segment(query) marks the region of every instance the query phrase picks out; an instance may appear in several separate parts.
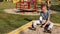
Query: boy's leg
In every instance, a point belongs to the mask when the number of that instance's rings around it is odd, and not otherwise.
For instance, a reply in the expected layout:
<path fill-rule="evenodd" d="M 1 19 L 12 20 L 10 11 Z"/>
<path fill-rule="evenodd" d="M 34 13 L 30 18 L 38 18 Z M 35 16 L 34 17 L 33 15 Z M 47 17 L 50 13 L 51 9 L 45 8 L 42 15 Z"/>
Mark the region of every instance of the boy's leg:
<path fill-rule="evenodd" d="M 48 30 L 52 29 L 52 28 L 54 24 L 51 22 L 50 21 L 48 28 Z"/>
<path fill-rule="evenodd" d="M 32 29 L 36 29 L 36 25 L 41 23 L 40 22 L 39 20 L 34 20 L 32 24 Z"/>
<path fill-rule="evenodd" d="M 51 30 L 53 26 L 53 23 L 51 22 L 49 22 L 44 29 L 46 31 L 49 33 L 51 33 Z"/>
<path fill-rule="evenodd" d="M 44 32 L 47 32 L 49 25 L 48 23 L 44 28 Z"/>

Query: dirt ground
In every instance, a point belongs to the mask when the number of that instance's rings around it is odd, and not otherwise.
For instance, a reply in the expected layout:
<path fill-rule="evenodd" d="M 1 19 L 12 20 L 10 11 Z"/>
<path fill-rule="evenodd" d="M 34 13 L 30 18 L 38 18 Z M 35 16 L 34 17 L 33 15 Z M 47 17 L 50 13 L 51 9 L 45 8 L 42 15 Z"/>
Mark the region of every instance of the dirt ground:
<path fill-rule="evenodd" d="M 38 25 L 36 30 L 37 31 L 35 31 L 28 29 L 25 30 L 20 33 L 21 34 L 60 34 L 60 27 L 58 26 L 54 26 L 52 30 L 52 33 L 47 33 L 43 32 L 43 28 L 42 28 L 39 26 Z"/>

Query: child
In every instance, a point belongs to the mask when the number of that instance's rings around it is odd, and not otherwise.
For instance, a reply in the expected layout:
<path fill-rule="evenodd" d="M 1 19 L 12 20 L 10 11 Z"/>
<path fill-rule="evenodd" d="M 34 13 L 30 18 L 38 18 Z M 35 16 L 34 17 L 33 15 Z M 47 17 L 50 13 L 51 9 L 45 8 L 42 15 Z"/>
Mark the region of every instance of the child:
<path fill-rule="evenodd" d="M 50 15 L 45 4 L 43 4 L 42 6 L 41 4 L 41 9 L 42 11 L 40 13 L 40 20 L 37 20 L 33 21 L 32 28 L 32 30 L 36 30 L 36 26 L 37 24 L 41 24 L 41 28 L 42 26 L 44 28 L 44 32 L 52 33 L 51 32 L 51 30 L 53 26 L 53 24 L 50 20 Z"/>

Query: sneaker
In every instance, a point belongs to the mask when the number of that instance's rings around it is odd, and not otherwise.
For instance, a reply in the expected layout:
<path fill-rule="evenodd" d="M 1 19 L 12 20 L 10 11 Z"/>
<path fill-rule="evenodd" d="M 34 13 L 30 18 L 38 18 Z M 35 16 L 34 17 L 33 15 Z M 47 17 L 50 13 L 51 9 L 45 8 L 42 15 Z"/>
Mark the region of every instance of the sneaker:
<path fill-rule="evenodd" d="M 47 33 L 52 33 L 51 30 L 47 30 Z"/>
<path fill-rule="evenodd" d="M 42 32 L 51 33 L 51 31 L 49 30 L 46 31 L 44 31 Z"/>
<path fill-rule="evenodd" d="M 43 32 L 48 32 L 44 30 Z"/>
<path fill-rule="evenodd" d="M 36 31 L 36 28 L 32 28 L 30 29 Z"/>
<path fill-rule="evenodd" d="M 30 30 L 32 30 L 36 31 L 36 28 L 29 27 Z"/>

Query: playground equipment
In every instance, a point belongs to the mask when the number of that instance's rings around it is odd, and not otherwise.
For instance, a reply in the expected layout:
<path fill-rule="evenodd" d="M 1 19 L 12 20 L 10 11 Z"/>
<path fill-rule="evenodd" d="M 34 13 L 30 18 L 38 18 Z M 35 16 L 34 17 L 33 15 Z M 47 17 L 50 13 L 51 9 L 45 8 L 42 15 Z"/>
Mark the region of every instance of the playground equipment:
<path fill-rule="evenodd" d="M 38 0 L 20 0 L 20 1 L 16 3 L 16 9 L 20 9 L 21 12 L 21 10 L 28 11 L 36 11 L 37 10 L 36 7 L 37 2 L 36 1 Z M 31 6 L 32 4 L 34 8 L 31 8 Z"/>

